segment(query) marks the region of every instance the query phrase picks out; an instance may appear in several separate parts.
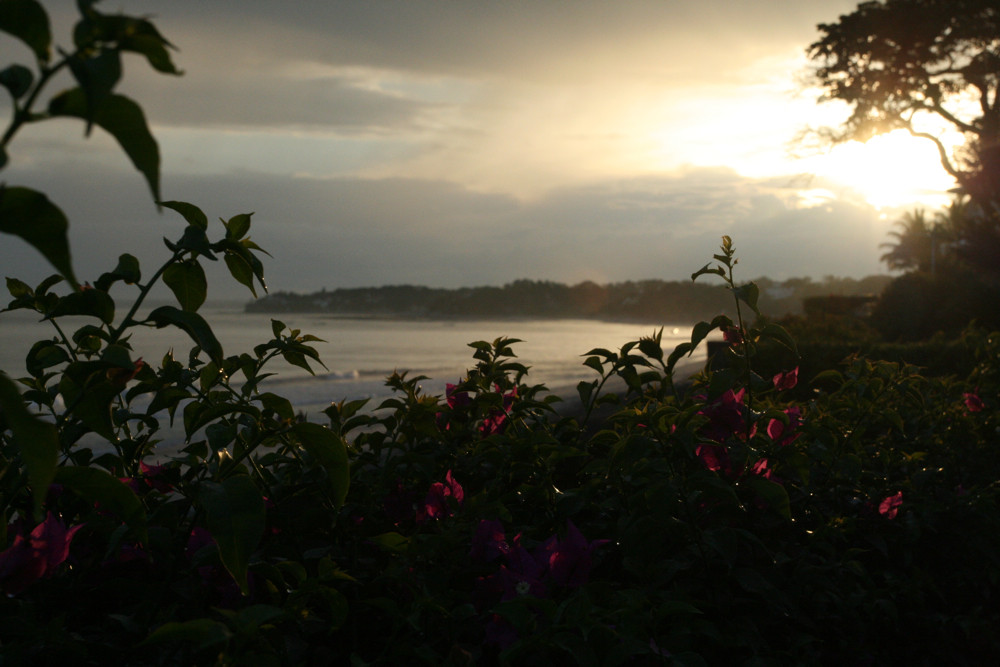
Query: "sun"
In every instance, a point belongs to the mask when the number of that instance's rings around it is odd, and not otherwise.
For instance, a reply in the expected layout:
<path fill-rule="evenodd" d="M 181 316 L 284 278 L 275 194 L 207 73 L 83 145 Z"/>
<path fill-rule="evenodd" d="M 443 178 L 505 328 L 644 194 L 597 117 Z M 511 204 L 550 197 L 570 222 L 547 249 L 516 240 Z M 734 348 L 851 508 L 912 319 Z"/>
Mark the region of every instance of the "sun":
<path fill-rule="evenodd" d="M 877 209 L 913 206 L 940 208 L 950 202 L 951 196 L 948 191 L 955 187 L 955 180 L 942 168 L 936 147 L 930 140 L 912 137 L 906 130 L 897 130 L 888 134 L 877 136 L 864 143 L 854 141 L 836 146 L 824 155 L 810 158 L 809 172 L 824 181 L 852 192 Z"/>

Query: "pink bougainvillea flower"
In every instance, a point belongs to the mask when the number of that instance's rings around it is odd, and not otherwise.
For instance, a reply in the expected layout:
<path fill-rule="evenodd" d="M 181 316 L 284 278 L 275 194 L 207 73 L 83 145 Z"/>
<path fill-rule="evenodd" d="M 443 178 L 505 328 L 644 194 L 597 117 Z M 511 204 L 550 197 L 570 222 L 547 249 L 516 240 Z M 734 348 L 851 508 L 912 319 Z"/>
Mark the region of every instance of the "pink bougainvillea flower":
<path fill-rule="evenodd" d="M 547 588 L 541 577 L 541 568 L 527 571 L 501 565 L 498 577 L 502 586 L 501 601 L 507 601 L 526 596 L 542 599 L 548 596 Z"/>
<path fill-rule="evenodd" d="M 773 471 L 771 468 L 767 459 L 764 458 L 759 460 L 752 466 L 751 470 L 752 474 L 760 476 L 766 479 L 773 479 Z"/>
<path fill-rule="evenodd" d="M 0 554 L 0 587 L 9 595 L 16 595 L 36 581 L 51 574 L 68 558 L 71 540 L 82 525 L 78 525 L 68 529 L 62 521 L 49 511 L 45 520 L 33 529 L 29 536 L 17 535 L 12 545 Z"/>
<path fill-rule="evenodd" d="M 472 404 L 472 400 L 467 391 L 456 391 L 459 385 L 448 383 L 446 385 L 446 397 L 447 405 L 454 410 L 467 407 Z"/>
<path fill-rule="evenodd" d="M 801 434 L 796 431 L 801 424 L 801 409 L 797 406 L 793 406 L 784 410 L 784 412 L 788 417 L 788 423 L 787 425 L 779 419 L 771 419 L 767 427 L 766 431 L 769 437 L 776 443 L 782 446 L 786 446 L 798 438 Z"/>
<path fill-rule="evenodd" d="M 476 560 L 487 562 L 510 552 L 511 548 L 507 542 L 504 530 L 500 521 L 482 519 L 479 524 L 473 538 L 470 553 L 470 557 Z"/>
<path fill-rule="evenodd" d="M 878 511 L 880 514 L 888 519 L 894 519 L 898 514 L 899 509 L 902 504 L 902 492 L 898 491 L 897 493 L 883 499 L 879 506 Z"/>
<path fill-rule="evenodd" d="M 123 477 L 118 479 L 119 481 L 129 487 L 135 495 L 140 495 L 145 492 L 146 488 L 140 479 L 129 477 Z"/>
<path fill-rule="evenodd" d="M 517 387 L 514 387 L 511 391 L 503 395 L 502 409 L 494 409 L 490 413 L 483 421 L 480 431 L 484 437 L 501 433 L 505 430 L 508 420 L 509 411 L 517 397 Z M 498 394 L 502 392 L 501 388 L 497 385 L 496 389 Z"/>
<path fill-rule="evenodd" d="M 731 465 L 728 453 L 723 445 L 719 444 L 699 444 L 695 450 L 695 455 L 705 466 L 709 470 L 722 473 L 729 473 L 731 470 Z"/>
<path fill-rule="evenodd" d="M 140 469 L 147 485 L 152 488 L 163 493 L 167 493 L 173 489 L 172 485 L 165 480 L 168 469 L 167 465 L 148 465 L 144 462 L 140 462 Z"/>
<path fill-rule="evenodd" d="M 793 388 L 797 385 L 799 368 L 797 367 L 787 372 L 780 372 L 773 377 L 772 381 L 776 389 L 781 390 L 789 389 Z"/>
<path fill-rule="evenodd" d="M 606 544 L 609 540 L 596 540 L 588 542 L 581 532 L 571 521 L 567 520 L 567 530 L 566 537 L 560 540 L 553 537 L 542 545 L 541 554 L 546 557 L 546 562 L 551 579 L 558 585 L 569 587 L 579 587 L 587 582 L 592 568 L 592 554 L 595 549 Z"/>
<path fill-rule="evenodd" d="M 735 392 L 731 389 L 711 403 L 707 404 L 698 414 L 708 417 L 709 422 L 700 429 L 700 434 L 705 437 L 716 442 L 722 442 L 732 436 L 742 439 L 746 438 L 746 407 L 744 403 L 745 389 Z"/>
<path fill-rule="evenodd" d="M 744 342 L 745 338 L 742 330 L 738 327 L 728 327 L 723 330 L 723 337 L 725 342 L 731 345 L 738 345 Z"/>
<path fill-rule="evenodd" d="M 26 538 L 22 535 L 16 535 L 12 545 L 0 554 L 0 586 L 7 595 L 17 595 L 45 574 L 46 566 L 46 559 L 40 556 L 33 547 L 31 540 Z"/>
<path fill-rule="evenodd" d="M 453 515 L 448 501 L 450 497 L 460 506 L 464 500 L 464 491 L 462 487 L 454 478 L 450 469 L 446 474 L 445 483 L 437 482 L 432 484 L 422 504 L 418 509 L 417 521 L 422 522 L 428 519 L 435 519 Z"/>
<path fill-rule="evenodd" d="M 983 402 L 977 393 L 970 392 L 968 393 L 963 393 L 963 399 L 968 412 L 973 413 L 982 411 L 985 407 Z"/>

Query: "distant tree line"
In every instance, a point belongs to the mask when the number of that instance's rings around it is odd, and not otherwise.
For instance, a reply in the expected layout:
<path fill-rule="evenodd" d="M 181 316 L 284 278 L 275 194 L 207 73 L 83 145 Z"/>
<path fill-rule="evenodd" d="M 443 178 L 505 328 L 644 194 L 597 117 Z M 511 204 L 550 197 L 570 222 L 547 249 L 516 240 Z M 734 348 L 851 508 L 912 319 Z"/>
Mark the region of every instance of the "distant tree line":
<path fill-rule="evenodd" d="M 680 281 L 644 280 L 600 285 L 591 281 L 570 285 L 547 281 L 520 279 L 502 286 L 485 286 L 450 289 L 408 285 L 334 289 L 305 294 L 277 292 L 247 304 L 246 311 L 268 313 L 301 312 L 328 313 L 344 316 L 360 316 L 457 319 L 462 318 L 579 318 L 624 321 L 686 323 L 707 319 L 731 309 L 732 298 L 724 286 Z M 778 282 L 765 277 L 755 280 L 762 291 L 759 304 L 765 314 L 775 317 L 802 312 L 802 299 L 828 295 L 878 295 L 890 279 L 886 276 L 871 276 L 861 279 L 826 277 L 821 282 L 802 277 Z"/>

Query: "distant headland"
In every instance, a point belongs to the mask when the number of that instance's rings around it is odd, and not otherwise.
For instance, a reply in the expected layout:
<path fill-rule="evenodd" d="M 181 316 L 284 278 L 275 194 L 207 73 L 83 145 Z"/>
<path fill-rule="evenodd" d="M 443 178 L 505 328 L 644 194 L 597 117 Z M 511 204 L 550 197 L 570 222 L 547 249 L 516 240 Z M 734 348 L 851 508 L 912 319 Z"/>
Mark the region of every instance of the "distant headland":
<path fill-rule="evenodd" d="M 570 318 L 615 321 L 691 323 L 731 310 L 733 301 L 724 286 L 682 281 L 643 280 L 600 285 L 589 281 L 569 286 L 555 282 L 520 279 L 502 286 L 467 287 L 451 289 L 409 285 L 327 289 L 307 294 L 276 292 L 247 304 L 244 311 L 258 313 L 322 313 L 346 317 L 377 317 L 435 319 L 520 319 Z M 891 278 L 884 275 L 873 275 L 862 279 L 827 277 L 817 282 L 809 278 L 793 278 L 778 282 L 765 277 L 754 280 L 760 289 L 760 312 L 775 317 L 802 312 L 803 298 L 831 295 L 854 296 L 879 294 Z"/>

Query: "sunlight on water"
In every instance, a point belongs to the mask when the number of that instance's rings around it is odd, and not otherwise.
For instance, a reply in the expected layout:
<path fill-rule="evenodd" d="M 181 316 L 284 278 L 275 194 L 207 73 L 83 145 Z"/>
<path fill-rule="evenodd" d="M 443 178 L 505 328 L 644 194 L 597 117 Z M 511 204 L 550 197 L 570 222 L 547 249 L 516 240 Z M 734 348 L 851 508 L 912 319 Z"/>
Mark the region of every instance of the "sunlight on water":
<path fill-rule="evenodd" d="M 443 394 L 446 382 L 456 382 L 474 362 L 469 343 L 478 340 L 491 341 L 502 335 L 523 340 L 512 347 L 520 362 L 529 366 L 528 384 L 545 384 L 554 394 L 570 395 L 579 381 L 597 378 L 595 372 L 583 365 L 584 354 L 597 346 L 616 351 L 625 343 L 653 334 L 658 326 L 602 322 L 587 320 L 451 321 L 341 319 L 315 314 L 288 314 L 279 317 L 288 325 L 325 340 L 314 345 L 327 368 L 315 365 L 315 377 L 278 359 L 269 370 L 278 374 L 262 383 L 261 388 L 287 396 L 298 409 L 315 416 L 330 403 L 346 399 L 374 398 L 373 404 L 390 395 L 384 379 L 396 370 L 429 377 L 421 385 L 426 393 Z M 201 310 L 228 355 L 249 351 L 272 337 L 270 316 L 243 313 L 239 306 Z M 0 314 L 0 367 L 13 377 L 24 376 L 24 358 L 34 341 L 56 335 L 50 324 L 37 322 L 38 316 L 19 311 Z M 161 330 L 142 328 L 133 335 L 133 358 L 142 357 L 156 366 L 166 351 L 173 349 L 177 359 L 185 359 L 192 344 L 184 334 L 169 328 Z M 663 348 L 667 352 L 690 337 L 691 327 L 664 324 Z M 62 320 L 66 332 L 86 323 L 84 318 Z M 691 364 L 700 365 L 705 358 L 703 349 L 692 357 Z"/>

